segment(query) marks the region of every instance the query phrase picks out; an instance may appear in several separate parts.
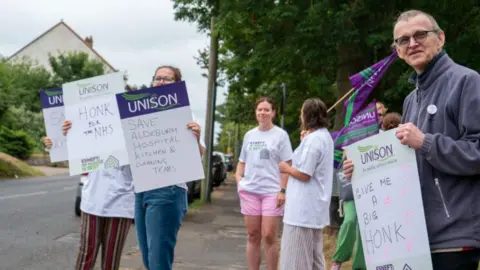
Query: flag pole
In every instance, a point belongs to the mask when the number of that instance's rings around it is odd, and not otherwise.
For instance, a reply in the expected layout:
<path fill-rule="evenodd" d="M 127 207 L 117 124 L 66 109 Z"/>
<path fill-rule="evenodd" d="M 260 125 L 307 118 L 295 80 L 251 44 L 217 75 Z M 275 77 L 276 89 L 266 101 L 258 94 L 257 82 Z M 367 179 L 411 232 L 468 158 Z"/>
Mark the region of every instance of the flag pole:
<path fill-rule="evenodd" d="M 339 104 L 347 98 L 351 93 L 355 91 L 355 88 L 353 88 L 350 90 L 342 97 L 332 106 L 327 110 L 327 114 L 328 113 L 332 110 Z"/>

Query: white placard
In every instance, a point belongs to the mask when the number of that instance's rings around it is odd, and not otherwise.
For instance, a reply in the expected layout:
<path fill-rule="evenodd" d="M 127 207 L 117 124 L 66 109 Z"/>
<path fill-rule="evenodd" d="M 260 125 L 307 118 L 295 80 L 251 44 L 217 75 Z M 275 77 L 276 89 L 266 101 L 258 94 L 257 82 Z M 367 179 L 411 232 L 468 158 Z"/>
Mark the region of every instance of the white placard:
<path fill-rule="evenodd" d="M 125 147 L 125 143 L 117 104 L 115 94 L 124 92 L 125 86 L 122 73 L 113 73 L 68 83 L 63 85 L 65 109 L 65 113 L 66 119 L 72 121 L 72 127 L 67 136 L 67 144 L 69 161 L 70 175 L 76 175 L 87 172 L 122 166 L 128 164 L 128 156 Z"/>
<path fill-rule="evenodd" d="M 414 150 L 401 144 L 395 135 L 395 129 L 362 140 L 346 147 L 348 158 L 353 160 L 355 169 L 352 178 L 352 184 L 367 269 L 372 270 L 382 269 L 423 270 L 433 269 L 424 212 L 416 159 Z"/>
<path fill-rule="evenodd" d="M 134 184 L 136 193 L 196 180 L 204 179 L 204 173 L 198 143 L 195 137 L 187 127 L 187 123 L 192 121 L 192 114 L 189 103 L 186 87 L 184 81 L 164 86 L 140 90 L 131 93 L 117 94 L 117 99 L 119 106 Z"/>
<path fill-rule="evenodd" d="M 43 109 L 43 114 L 46 132 L 46 134 L 52 141 L 52 146 L 49 151 L 50 162 L 54 163 L 68 160 L 66 138 L 62 132 L 62 126 L 65 119 L 63 100 L 63 93 L 61 88 L 54 89 L 42 89 L 40 92 Z"/>

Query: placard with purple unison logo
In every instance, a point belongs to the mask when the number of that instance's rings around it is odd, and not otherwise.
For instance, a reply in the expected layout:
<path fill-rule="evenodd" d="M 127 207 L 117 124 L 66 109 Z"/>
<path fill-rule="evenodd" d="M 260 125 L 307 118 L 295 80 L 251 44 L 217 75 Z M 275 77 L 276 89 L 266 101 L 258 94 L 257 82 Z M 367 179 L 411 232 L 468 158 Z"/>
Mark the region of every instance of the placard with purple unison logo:
<path fill-rule="evenodd" d="M 116 95 L 130 164 L 136 193 L 182 183 L 203 179 L 204 173 L 198 143 L 191 130 L 187 129 L 187 123 L 193 120 L 185 82 L 175 83 Z"/>
<path fill-rule="evenodd" d="M 68 160 L 68 156 L 66 142 L 66 137 L 62 133 L 62 125 L 65 118 L 63 99 L 63 93 L 62 88 L 56 88 L 52 89 L 40 89 L 40 96 L 41 102 L 43 109 L 43 114 L 46 132 L 46 136 L 52 140 L 52 146 L 49 151 L 50 159 L 51 163 L 64 161 Z"/>

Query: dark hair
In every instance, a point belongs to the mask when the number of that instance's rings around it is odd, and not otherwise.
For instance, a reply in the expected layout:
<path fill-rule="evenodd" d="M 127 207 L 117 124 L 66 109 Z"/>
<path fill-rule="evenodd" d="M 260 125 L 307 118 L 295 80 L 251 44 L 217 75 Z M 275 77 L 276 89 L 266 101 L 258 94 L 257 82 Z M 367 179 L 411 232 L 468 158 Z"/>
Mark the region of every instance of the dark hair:
<path fill-rule="evenodd" d="M 317 98 L 312 98 L 305 100 L 302 106 L 303 119 L 301 119 L 302 127 L 301 125 L 302 130 L 306 130 L 322 128 L 326 128 L 330 126 L 330 120 L 327 112 L 327 108 L 323 101 Z"/>
<path fill-rule="evenodd" d="M 154 75 L 153 76 L 153 81 L 155 78 L 157 71 L 163 68 L 167 68 L 171 70 L 174 74 L 174 80 L 177 82 L 182 80 L 182 75 L 180 69 L 177 68 L 169 65 L 162 65 L 164 66 L 159 66 L 155 71 Z"/>
<path fill-rule="evenodd" d="M 401 115 L 395 112 L 390 112 L 385 115 L 382 124 L 382 129 L 386 130 L 390 130 L 398 127 L 401 121 Z"/>
<path fill-rule="evenodd" d="M 276 110 L 275 102 L 269 97 L 259 97 L 261 98 L 257 99 L 255 106 L 255 110 L 257 108 L 260 103 L 265 102 L 269 103 L 271 106 L 273 111 L 277 111 Z"/>

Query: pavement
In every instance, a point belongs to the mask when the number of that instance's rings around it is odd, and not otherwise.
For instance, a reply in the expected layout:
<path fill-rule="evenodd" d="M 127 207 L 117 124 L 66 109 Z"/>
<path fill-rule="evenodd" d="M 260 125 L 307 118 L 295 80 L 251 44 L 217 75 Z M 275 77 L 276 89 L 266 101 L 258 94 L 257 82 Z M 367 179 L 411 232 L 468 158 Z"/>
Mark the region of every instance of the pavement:
<path fill-rule="evenodd" d="M 74 239 L 79 230 L 79 221 L 74 214 L 75 189 L 79 181 L 79 177 L 54 176 L 46 178 L 0 181 L 0 261 L 2 270 L 19 269 L 46 269 L 71 269 L 76 256 L 78 239 Z"/>
<path fill-rule="evenodd" d="M 59 270 L 72 269 L 78 252 L 80 220 L 74 213 L 74 203 L 79 177 L 69 177 L 67 169 L 42 167 L 47 176 L 41 178 L 6 180 L 0 181 L 0 269 L 5 270 Z M 213 192 L 211 204 L 190 207 L 178 236 L 178 241 L 176 249 L 174 269 L 178 270 L 197 269 L 217 269 L 228 270 L 247 269 L 245 261 L 246 235 L 237 197 L 235 181 L 230 178 L 227 183 Z M 128 236 L 121 263 L 121 270 L 144 269 L 141 260 L 137 245 L 135 228 L 133 226 Z M 100 269 L 100 255 L 95 269 Z"/>
<path fill-rule="evenodd" d="M 231 178 L 226 181 L 226 185 L 222 185 L 212 193 L 212 200 L 211 204 L 202 205 L 197 208 L 190 208 L 181 228 L 178 236 L 178 240 L 175 252 L 174 270 L 212 269 L 233 270 L 247 269 L 245 257 L 246 239 L 246 233 L 244 227 L 243 218 L 240 211 L 235 181 Z M 141 261 L 141 256 L 136 245 L 129 247 L 121 262 L 121 269 L 126 270 L 136 270 L 145 269 Z M 261 269 L 266 269 L 264 262 Z"/>
<path fill-rule="evenodd" d="M 74 215 L 74 206 L 76 191 L 79 181 L 79 176 L 72 177 L 68 176 L 68 169 L 56 168 L 41 168 L 48 176 L 28 179 L 0 180 L 0 270 L 57 270 L 74 269 L 79 243 L 80 219 Z M 131 232 L 127 239 L 127 246 L 136 246 L 136 237 Z"/>

